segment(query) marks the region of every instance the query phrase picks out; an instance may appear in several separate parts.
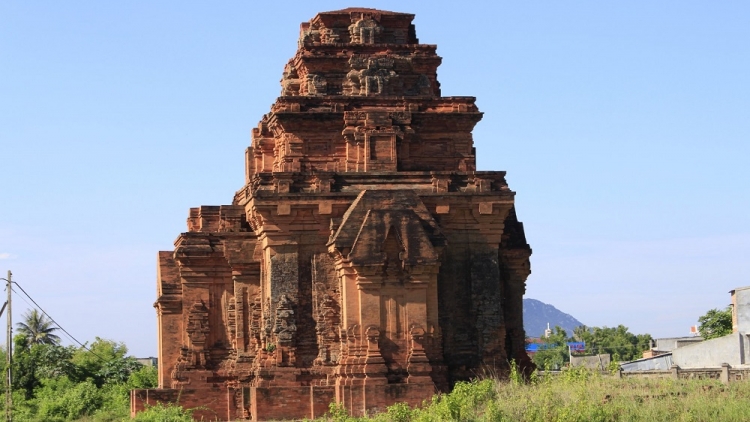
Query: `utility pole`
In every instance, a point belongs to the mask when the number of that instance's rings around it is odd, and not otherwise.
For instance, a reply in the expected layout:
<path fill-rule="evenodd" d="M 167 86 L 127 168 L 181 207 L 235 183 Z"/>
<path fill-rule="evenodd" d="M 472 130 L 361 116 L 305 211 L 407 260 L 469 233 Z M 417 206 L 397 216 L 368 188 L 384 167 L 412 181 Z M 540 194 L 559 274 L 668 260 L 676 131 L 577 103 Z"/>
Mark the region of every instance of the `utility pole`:
<path fill-rule="evenodd" d="M 11 293 L 12 289 L 12 274 L 9 269 L 7 276 L 7 316 L 6 365 L 6 400 L 5 404 L 6 422 L 12 422 L 12 355 L 12 314 L 11 301 L 12 297 Z"/>

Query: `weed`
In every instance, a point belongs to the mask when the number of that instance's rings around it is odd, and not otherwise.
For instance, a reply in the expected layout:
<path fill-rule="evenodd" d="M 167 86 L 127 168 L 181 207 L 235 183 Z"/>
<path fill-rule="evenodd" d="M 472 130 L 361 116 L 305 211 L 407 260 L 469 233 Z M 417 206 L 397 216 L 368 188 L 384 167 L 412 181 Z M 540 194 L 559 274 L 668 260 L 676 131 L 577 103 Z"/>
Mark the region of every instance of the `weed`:
<path fill-rule="evenodd" d="M 420 408 L 412 409 L 404 403 L 397 403 L 382 413 L 368 418 L 351 418 L 342 406 L 332 405 L 326 419 L 330 421 L 357 421 L 372 420 L 381 422 L 474 421 L 501 422 L 512 421 L 539 422 L 600 421 L 645 421 L 660 420 L 693 421 L 747 421 L 747 401 L 750 396 L 750 383 L 738 382 L 723 386 L 715 380 L 686 380 L 631 378 L 620 379 L 609 375 L 578 368 L 568 368 L 557 376 L 532 374 L 528 383 L 519 374 L 514 372 L 512 364 L 508 380 L 485 379 L 472 382 L 457 383 L 451 393 L 434 396 Z"/>

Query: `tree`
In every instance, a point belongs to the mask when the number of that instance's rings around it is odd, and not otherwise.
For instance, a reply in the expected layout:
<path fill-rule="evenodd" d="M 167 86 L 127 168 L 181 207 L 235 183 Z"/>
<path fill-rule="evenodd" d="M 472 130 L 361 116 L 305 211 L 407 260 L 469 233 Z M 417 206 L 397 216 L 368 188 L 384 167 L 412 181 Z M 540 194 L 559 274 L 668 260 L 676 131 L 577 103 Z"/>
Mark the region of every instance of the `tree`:
<path fill-rule="evenodd" d="M 74 377 L 79 371 L 71 361 L 75 349 L 71 346 L 65 347 L 55 344 L 30 344 L 28 338 L 22 334 L 18 334 L 14 338 L 13 363 L 13 387 L 24 391 L 24 395 L 27 399 L 32 397 L 35 389 L 41 385 L 42 380 L 47 378 Z"/>
<path fill-rule="evenodd" d="M 700 335 L 707 340 L 713 338 L 721 337 L 733 333 L 732 313 L 732 309 L 729 305 L 725 310 L 711 309 L 704 315 L 698 318 Z"/>
<path fill-rule="evenodd" d="M 132 372 L 137 371 L 142 365 L 136 361 L 134 357 L 127 356 L 127 348 L 124 343 L 120 343 L 113 341 L 96 337 L 94 342 L 86 348 L 80 348 L 72 355 L 72 362 L 79 368 L 79 381 L 83 381 L 87 378 L 92 378 L 98 388 L 107 383 L 112 383 L 123 382 L 127 380 Z"/>
<path fill-rule="evenodd" d="M 29 343 L 29 337 L 18 333 L 13 339 L 13 376 L 14 420 L 33 421 L 61 421 L 80 420 L 113 421 L 127 420 L 129 415 L 129 391 L 135 388 L 154 388 L 158 383 L 158 373 L 156 367 L 146 367 L 140 364 L 131 356 L 127 356 L 127 347 L 122 343 L 98 338 L 87 347 L 62 346 L 55 344 Z M 167 413 L 150 412 L 151 421 L 180 421 L 189 419 L 176 417 L 178 412 L 170 406 Z M 0 346 L 0 361 L 4 360 L 5 348 Z"/>
<path fill-rule="evenodd" d="M 567 336 L 566 330 L 559 326 L 555 326 L 548 338 L 543 338 L 538 351 L 533 356 L 532 361 L 536 364 L 538 368 L 546 370 L 559 370 L 565 363 L 569 362 L 569 354 L 567 344 L 570 340 Z"/>
<path fill-rule="evenodd" d="M 574 339 L 577 341 L 583 341 L 586 345 L 586 352 L 598 354 L 602 353 L 611 355 L 614 361 L 628 361 L 637 359 L 642 356 L 642 352 L 649 349 L 652 338 L 650 334 L 642 334 L 636 335 L 631 333 L 627 327 L 623 325 L 619 325 L 616 327 L 593 327 L 579 326 L 574 329 Z"/>
<path fill-rule="evenodd" d="M 53 333 L 59 328 L 53 326 L 53 322 L 43 314 L 34 309 L 28 311 L 23 315 L 24 321 L 17 323 L 18 332 L 25 337 L 29 345 L 42 344 L 56 345 L 60 343 L 60 338 Z"/>

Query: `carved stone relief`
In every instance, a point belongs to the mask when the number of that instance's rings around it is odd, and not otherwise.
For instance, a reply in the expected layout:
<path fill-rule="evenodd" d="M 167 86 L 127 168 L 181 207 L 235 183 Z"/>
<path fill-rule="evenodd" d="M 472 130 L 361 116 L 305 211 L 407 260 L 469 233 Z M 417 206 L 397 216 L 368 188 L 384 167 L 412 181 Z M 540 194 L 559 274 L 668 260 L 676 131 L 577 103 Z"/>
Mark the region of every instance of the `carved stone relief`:
<path fill-rule="evenodd" d="M 256 352 L 261 345 L 262 311 L 262 301 L 260 296 L 256 296 L 251 306 L 250 313 L 250 324 L 249 328 L 250 334 L 250 352 Z"/>
<path fill-rule="evenodd" d="M 191 344 L 195 348 L 204 348 L 210 330 L 208 320 L 208 310 L 203 302 L 201 301 L 193 304 L 190 309 L 188 318 L 187 331 Z"/>
<path fill-rule="evenodd" d="M 178 388 L 182 384 L 188 381 L 187 371 L 195 366 L 190 364 L 190 352 L 188 348 L 184 346 L 180 348 L 180 354 L 174 367 L 170 375 L 172 382 L 172 388 Z"/>
<path fill-rule="evenodd" d="M 292 96 L 299 95 L 300 85 L 301 82 L 298 76 L 296 67 L 289 62 L 285 67 L 282 77 L 281 84 L 282 89 L 281 92 L 281 96 Z"/>
<path fill-rule="evenodd" d="M 388 57 L 374 58 L 364 58 L 357 56 L 353 56 L 349 62 L 352 69 L 346 76 L 343 86 L 343 91 L 344 95 L 360 96 L 387 95 L 391 92 L 390 88 L 394 81 L 398 77 L 397 73 L 393 70 L 394 64 L 394 59 Z"/>
<path fill-rule="evenodd" d="M 315 74 L 306 74 L 307 90 L 307 95 L 325 95 L 327 92 L 327 83 L 323 77 L 319 75 Z"/>
<path fill-rule="evenodd" d="M 237 321 L 236 298 L 230 298 L 227 305 L 226 319 L 227 333 L 228 337 L 232 343 L 232 347 L 236 349 L 238 345 L 236 340 L 237 334 Z"/>
<path fill-rule="evenodd" d="M 353 44 L 375 44 L 377 36 L 381 33 L 383 28 L 376 22 L 373 19 L 365 18 L 354 23 L 349 26 L 350 42 Z"/>
<path fill-rule="evenodd" d="M 334 44 L 340 42 L 340 36 L 335 29 L 327 28 L 320 28 L 320 42 L 324 44 Z"/>
<path fill-rule="evenodd" d="M 301 31 L 298 41 L 298 48 L 302 48 L 305 44 L 317 42 L 320 42 L 321 36 L 320 31 L 315 29 L 309 29 Z"/>
<path fill-rule="evenodd" d="M 316 329 L 319 351 L 318 356 L 314 362 L 319 365 L 332 364 L 338 362 L 340 353 L 339 342 L 340 318 L 340 309 L 339 304 L 334 298 L 332 294 L 327 291 L 326 286 L 322 283 L 316 283 L 314 287 L 316 320 Z"/>
<path fill-rule="evenodd" d="M 294 305 L 286 294 L 282 294 L 279 300 L 276 310 L 276 318 L 274 328 L 274 332 L 280 345 L 292 345 L 297 328 L 296 329 L 294 310 Z"/>
<path fill-rule="evenodd" d="M 192 353 L 190 364 L 194 367 L 203 368 L 207 362 L 207 339 L 210 332 L 208 309 L 202 301 L 192 304 L 188 317 L 188 322 L 186 330 L 190 341 L 190 349 Z"/>

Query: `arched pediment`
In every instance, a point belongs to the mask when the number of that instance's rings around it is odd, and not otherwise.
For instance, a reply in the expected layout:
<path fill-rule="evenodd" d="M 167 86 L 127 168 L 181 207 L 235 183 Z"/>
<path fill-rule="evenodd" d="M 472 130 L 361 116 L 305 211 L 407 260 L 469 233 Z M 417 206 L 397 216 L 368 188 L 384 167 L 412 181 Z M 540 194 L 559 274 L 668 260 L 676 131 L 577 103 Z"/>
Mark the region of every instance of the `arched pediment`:
<path fill-rule="evenodd" d="M 411 191 L 368 190 L 362 192 L 347 211 L 334 235 L 329 243 L 329 247 L 338 252 L 356 266 L 366 266 L 383 264 L 387 258 L 385 244 L 389 239 L 396 242 L 400 251 L 399 258 L 405 266 L 427 265 L 439 263 L 439 250 L 445 245 L 445 239 L 437 224 L 415 192 Z"/>

